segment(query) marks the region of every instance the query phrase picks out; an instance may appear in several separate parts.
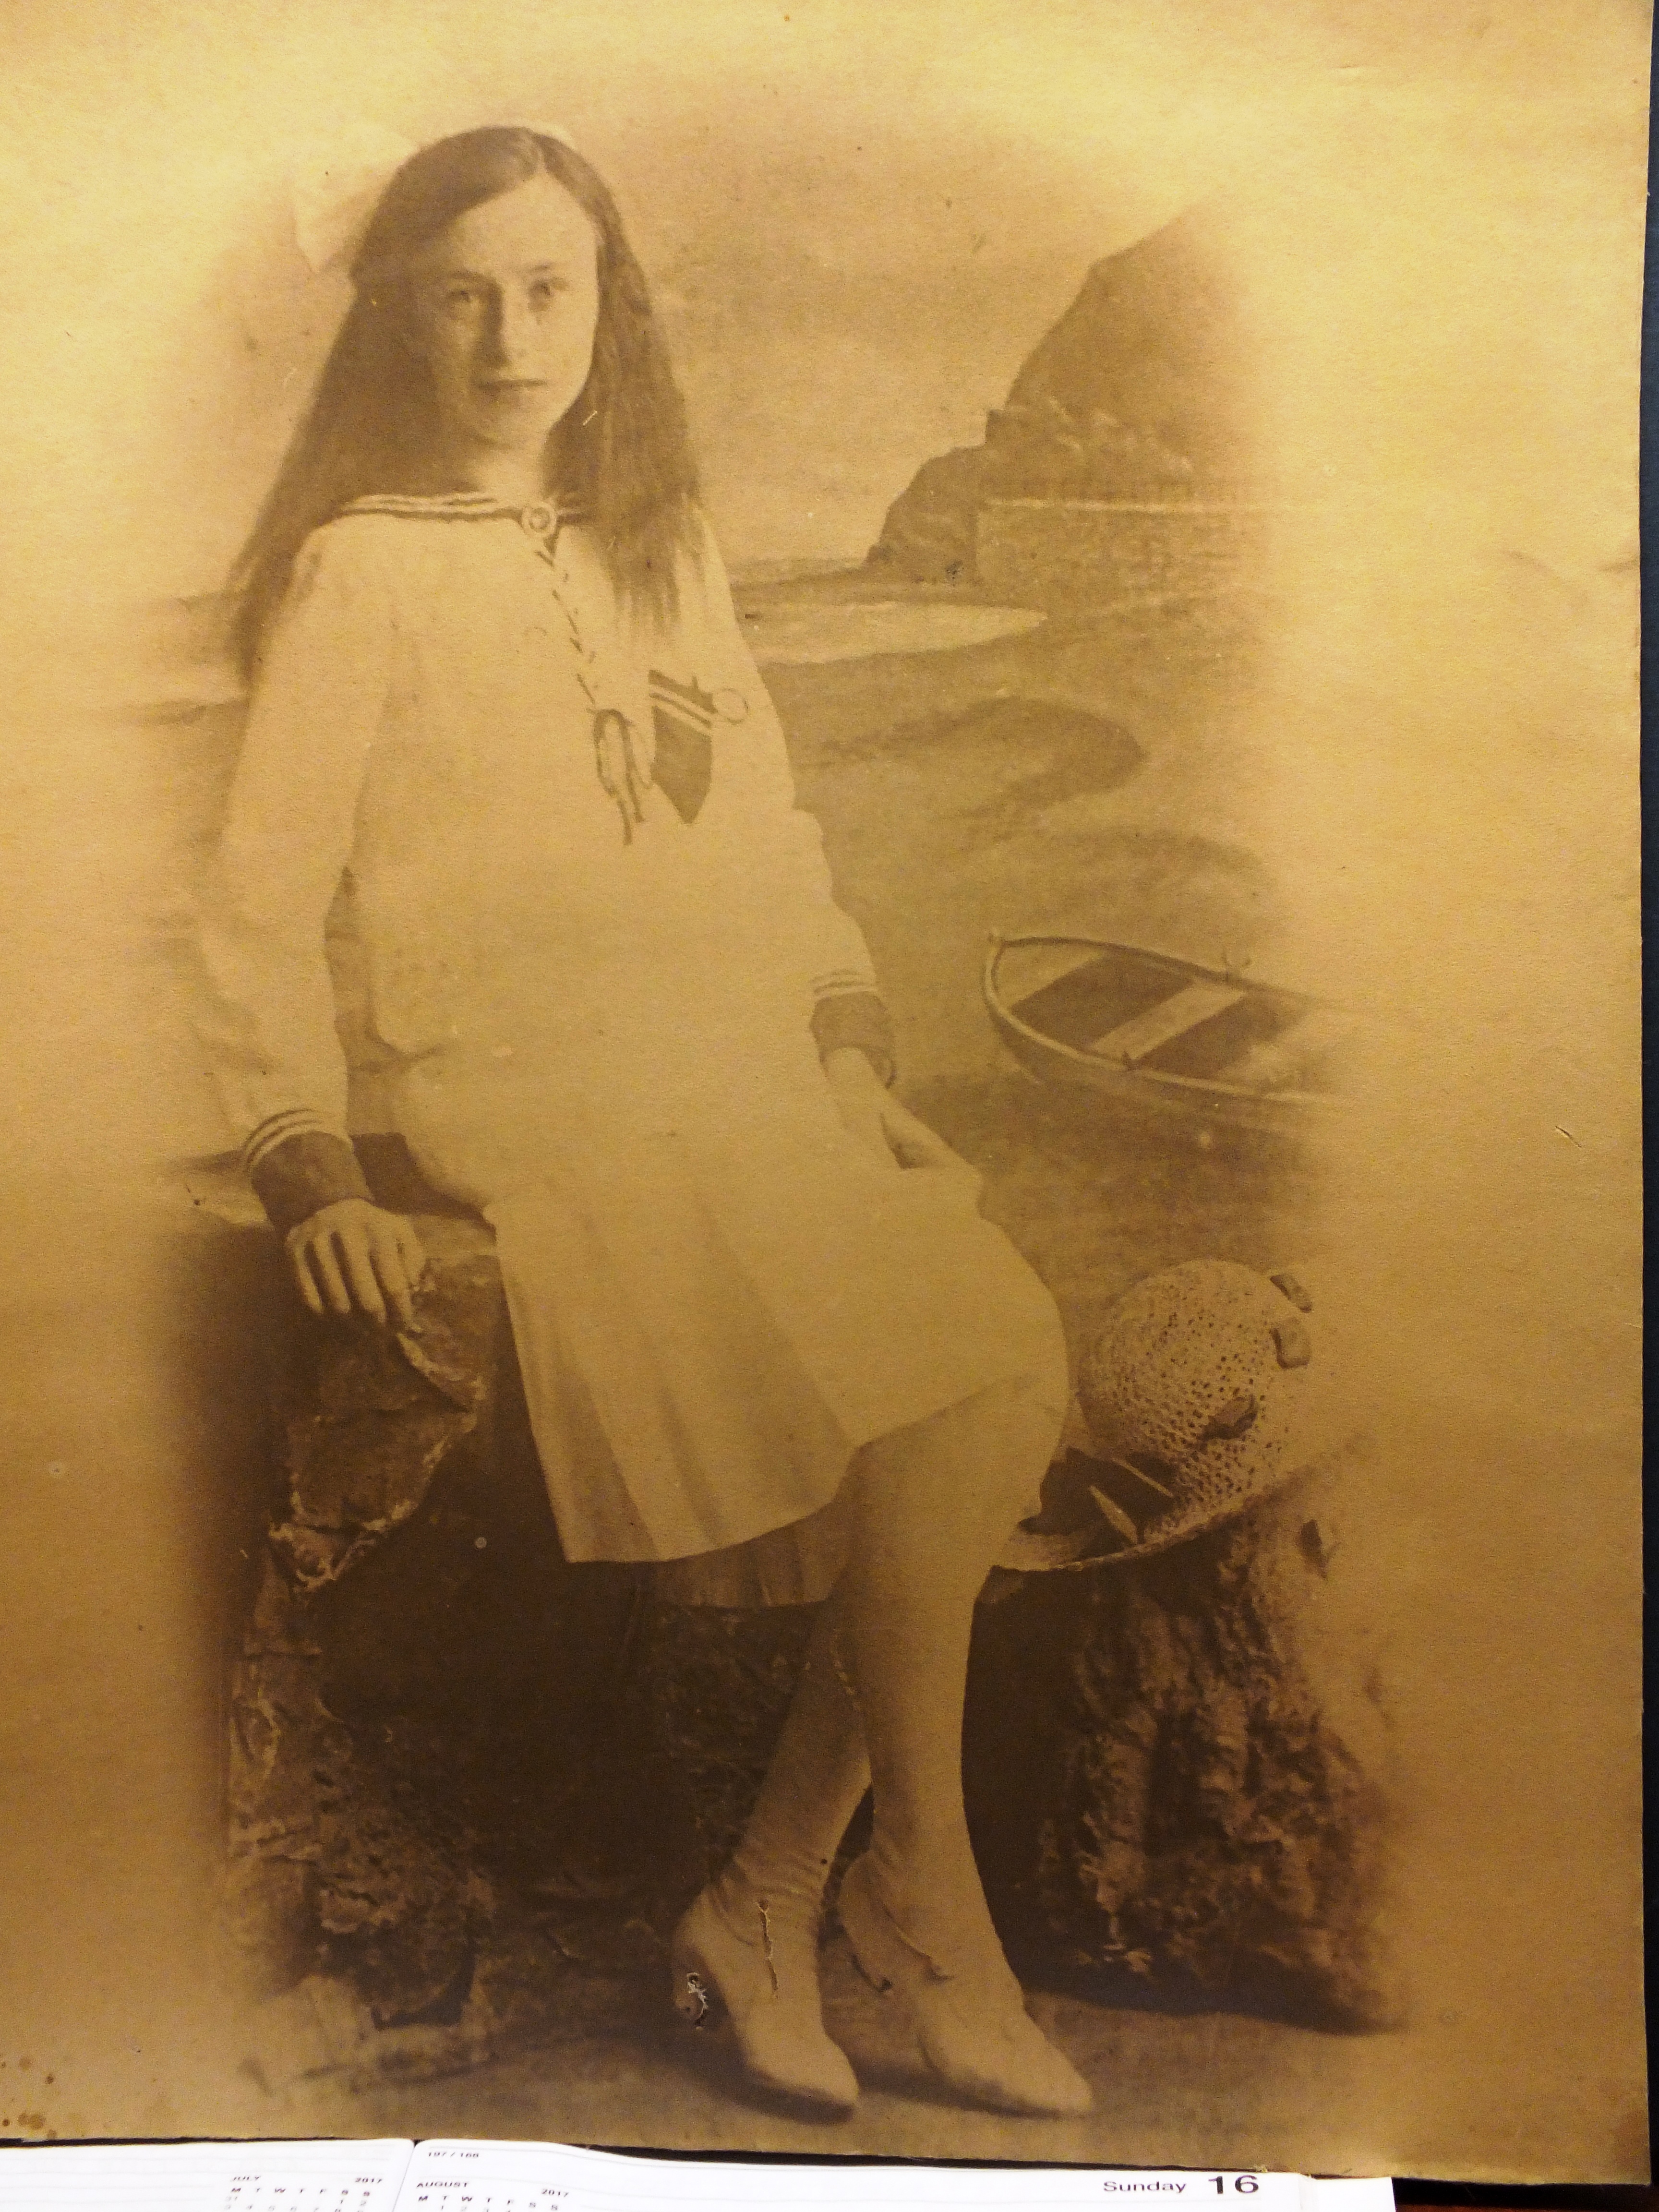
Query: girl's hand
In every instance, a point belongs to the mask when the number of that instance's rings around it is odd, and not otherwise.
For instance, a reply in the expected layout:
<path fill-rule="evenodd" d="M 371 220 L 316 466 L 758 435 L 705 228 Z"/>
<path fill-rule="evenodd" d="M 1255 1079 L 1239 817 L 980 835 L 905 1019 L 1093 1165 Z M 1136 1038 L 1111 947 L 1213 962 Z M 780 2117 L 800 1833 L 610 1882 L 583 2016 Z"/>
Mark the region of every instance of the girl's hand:
<path fill-rule="evenodd" d="M 896 1159 L 902 1169 L 939 1171 L 964 1182 L 976 1200 L 983 1183 L 983 1176 L 933 1131 L 892 1097 L 862 1051 L 848 1047 L 831 1051 L 824 1060 L 825 1073 L 845 1127 L 880 1158 Z"/>
<path fill-rule="evenodd" d="M 314 1314 L 349 1315 L 355 1306 L 383 1324 L 387 1321 L 388 1300 L 398 1327 L 409 1330 L 415 1326 L 414 1292 L 426 1273 L 426 1258 L 412 1222 L 358 1198 L 347 1198 L 323 1206 L 289 1232 L 284 1243 L 301 1297 Z"/>

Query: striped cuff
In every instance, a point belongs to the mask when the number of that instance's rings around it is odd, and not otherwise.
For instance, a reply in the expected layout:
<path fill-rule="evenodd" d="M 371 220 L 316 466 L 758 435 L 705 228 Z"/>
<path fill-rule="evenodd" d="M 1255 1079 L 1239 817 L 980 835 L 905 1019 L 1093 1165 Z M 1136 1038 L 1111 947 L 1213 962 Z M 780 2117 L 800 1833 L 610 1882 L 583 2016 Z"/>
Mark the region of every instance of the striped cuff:
<path fill-rule="evenodd" d="M 816 1000 L 811 1024 L 821 1060 L 837 1048 L 852 1048 L 863 1051 L 883 1083 L 890 1087 L 896 1073 L 893 1027 L 889 1011 L 879 996 L 866 987 L 827 991 Z"/>
<path fill-rule="evenodd" d="M 244 1154 L 250 1181 L 280 1237 L 324 1206 L 347 1198 L 373 1199 L 355 1150 L 346 1139 L 319 1127 L 310 1126 L 278 1134 L 256 1152 L 252 1141 Z"/>
<path fill-rule="evenodd" d="M 254 1128 L 243 1144 L 241 1156 L 243 1168 L 251 1174 L 268 1153 L 284 1142 L 302 1133 L 337 1134 L 319 1112 L 309 1106 L 294 1106 L 270 1115 Z"/>

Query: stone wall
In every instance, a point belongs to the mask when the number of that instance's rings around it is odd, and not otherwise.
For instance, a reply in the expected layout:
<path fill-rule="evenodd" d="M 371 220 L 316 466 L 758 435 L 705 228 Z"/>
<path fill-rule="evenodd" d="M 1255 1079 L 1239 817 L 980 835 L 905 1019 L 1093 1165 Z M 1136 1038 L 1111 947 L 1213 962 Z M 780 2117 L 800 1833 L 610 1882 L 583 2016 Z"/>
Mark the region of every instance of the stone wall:
<path fill-rule="evenodd" d="M 1188 598 L 1222 594 L 1260 577 L 1268 550 L 1271 510 L 1262 506 L 1226 502 L 1067 501 L 1018 498 L 987 500 L 976 511 L 974 576 L 981 588 L 1018 603 L 1070 598 L 1105 604 L 1148 595 Z"/>

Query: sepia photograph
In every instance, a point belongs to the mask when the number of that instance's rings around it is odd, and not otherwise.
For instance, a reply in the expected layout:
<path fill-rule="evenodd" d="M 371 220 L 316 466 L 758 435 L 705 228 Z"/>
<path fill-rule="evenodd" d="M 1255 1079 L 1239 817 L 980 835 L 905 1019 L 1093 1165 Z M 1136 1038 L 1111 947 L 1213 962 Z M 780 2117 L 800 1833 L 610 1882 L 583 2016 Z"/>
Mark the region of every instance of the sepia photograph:
<path fill-rule="evenodd" d="M 1637 446 L 1650 20 L 1638 3 L 1126 0 L 691 0 L 687 7 L 82 0 L 16 9 L 5 32 L 15 429 L 6 504 L 9 1268 L 0 1685 L 0 2138 L 452 2136 L 690 2150 L 1287 2169 L 1528 2182 L 1648 2179 L 1641 1971 L 1640 1188 Z"/>

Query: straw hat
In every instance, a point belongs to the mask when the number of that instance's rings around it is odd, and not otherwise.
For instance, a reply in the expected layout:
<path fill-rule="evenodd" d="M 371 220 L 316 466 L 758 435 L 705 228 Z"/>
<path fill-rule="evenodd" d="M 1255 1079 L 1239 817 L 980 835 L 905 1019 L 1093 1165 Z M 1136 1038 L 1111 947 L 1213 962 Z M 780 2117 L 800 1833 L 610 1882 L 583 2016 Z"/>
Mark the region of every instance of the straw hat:
<path fill-rule="evenodd" d="M 1232 1262 L 1202 1259 L 1167 1269 L 1137 1284 L 1118 1301 L 1082 1365 L 1077 1398 L 1089 1442 L 1052 1469 L 1042 1513 L 1015 1532 L 998 1564 L 1024 1571 L 1099 1565 L 1148 1556 L 1235 1516 L 1300 1469 L 1306 1455 L 1297 1449 L 1312 1342 L 1304 1316 L 1311 1304 L 1292 1275 L 1267 1278 Z"/>

